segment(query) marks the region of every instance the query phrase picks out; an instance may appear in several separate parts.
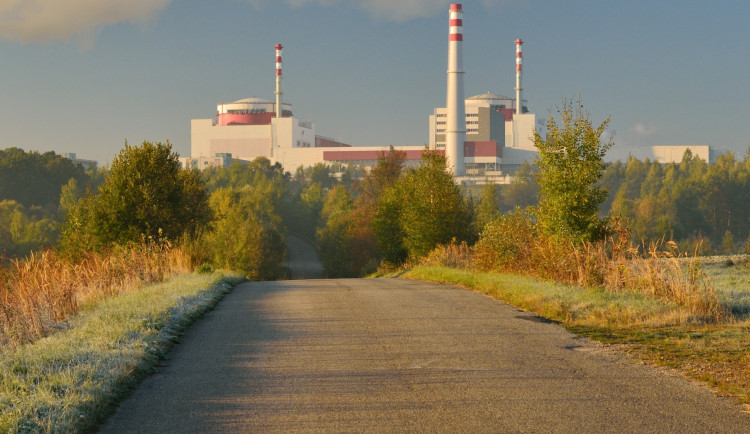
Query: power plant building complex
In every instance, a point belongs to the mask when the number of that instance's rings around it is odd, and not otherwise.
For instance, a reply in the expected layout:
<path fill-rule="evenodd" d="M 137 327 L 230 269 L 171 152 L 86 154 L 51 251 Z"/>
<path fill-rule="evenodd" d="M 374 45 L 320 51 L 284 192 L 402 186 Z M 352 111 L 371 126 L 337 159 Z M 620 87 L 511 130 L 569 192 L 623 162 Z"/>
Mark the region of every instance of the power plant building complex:
<path fill-rule="evenodd" d="M 536 152 L 532 138 L 536 120 L 535 114 L 529 112 L 521 97 L 522 41 L 516 39 L 516 99 L 489 93 L 464 98 L 462 47 L 463 41 L 463 9 L 461 4 L 451 4 L 449 14 L 449 38 L 446 107 L 435 108 L 429 116 L 428 143 L 431 150 L 445 153 L 449 168 L 461 182 L 474 182 L 487 179 L 503 183 L 525 161 L 533 162 Z M 202 169 L 214 165 L 227 165 L 236 160 L 249 161 L 262 156 L 280 164 L 289 172 L 300 166 L 310 166 L 318 163 L 331 164 L 357 164 L 372 168 L 380 155 L 391 150 L 388 146 L 368 147 L 352 146 L 316 134 L 315 124 L 294 118 L 291 105 L 282 101 L 282 45 L 278 43 L 275 47 L 276 61 L 276 81 L 275 102 L 257 98 L 249 98 L 218 105 L 216 119 L 192 119 L 191 124 L 191 157 L 182 158 L 182 166 Z M 419 164 L 424 146 L 395 146 L 396 150 L 405 152 L 407 164 Z"/>

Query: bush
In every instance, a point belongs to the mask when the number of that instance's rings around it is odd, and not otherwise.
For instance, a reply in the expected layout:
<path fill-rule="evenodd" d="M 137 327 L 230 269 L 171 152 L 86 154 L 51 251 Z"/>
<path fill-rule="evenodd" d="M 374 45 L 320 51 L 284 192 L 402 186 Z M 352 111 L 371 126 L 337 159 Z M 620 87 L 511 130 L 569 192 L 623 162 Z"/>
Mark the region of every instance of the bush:
<path fill-rule="evenodd" d="M 460 269 L 471 269 L 473 266 L 473 256 L 470 248 L 466 242 L 457 243 L 454 239 L 452 242 L 446 245 L 439 245 L 434 249 L 422 260 L 422 264 L 441 267 L 448 267 Z"/>
<path fill-rule="evenodd" d="M 478 269 L 482 271 L 508 271 L 523 268 L 525 264 L 529 264 L 532 254 L 532 247 L 536 242 L 538 234 L 529 214 L 517 208 L 514 212 L 504 215 L 486 225 L 480 235 L 479 240 L 474 247 L 474 260 Z"/>
<path fill-rule="evenodd" d="M 463 197 L 452 175 L 447 172 L 445 156 L 427 150 L 422 153 L 422 165 L 407 172 L 394 186 L 383 193 L 373 220 L 374 231 L 383 257 L 386 261 L 396 264 L 403 262 L 407 257 L 414 259 L 422 258 L 438 245 L 450 243 L 454 239 L 472 244 L 476 239 L 476 233 L 473 208 Z"/>
<path fill-rule="evenodd" d="M 170 144 L 144 142 L 139 148 L 127 145 L 115 158 L 104 182 L 100 187 L 98 195 L 89 194 L 71 207 L 62 231 L 61 248 L 72 254 L 82 250 L 94 250 L 111 247 L 116 244 L 138 243 L 144 240 L 162 238 L 174 242 L 184 234 L 193 234 L 210 219 L 206 189 L 198 171 L 181 169 L 177 153 L 173 152 Z"/>
<path fill-rule="evenodd" d="M 258 192 L 248 187 L 239 190 L 226 188 L 218 190 L 212 194 L 210 202 L 215 218 L 211 231 L 205 234 L 205 242 L 209 247 L 212 262 L 215 267 L 240 272 L 251 280 L 276 280 L 282 273 L 286 255 L 286 248 L 283 237 L 278 227 L 279 219 L 275 217 L 271 204 L 263 207 L 254 195 Z"/>

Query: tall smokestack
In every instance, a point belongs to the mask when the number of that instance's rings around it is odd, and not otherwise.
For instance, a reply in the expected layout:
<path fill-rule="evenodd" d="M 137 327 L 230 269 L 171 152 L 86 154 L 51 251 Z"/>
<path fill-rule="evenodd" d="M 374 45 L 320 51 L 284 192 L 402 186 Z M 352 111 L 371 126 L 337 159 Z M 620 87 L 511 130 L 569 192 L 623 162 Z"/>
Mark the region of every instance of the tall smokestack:
<path fill-rule="evenodd" d="M 463 39 L 462 28 L 462 4 L 451 4 L 450 8 L 449 35 L 449 45 L 447 79 L 447 101 L 446 105 L 447 111 L 446 134 L 446 155 L 448 168 L 453 171 L 456 176 L 461 176 L 465 175 L 464 154 L 464 144 L 466 137 L 465 106 L 463 83 L 462 43 Z"/>
<path fill-rule="evenodd" d="M 276 89 L 275 93 L 276 99 L 276 118 L 281 118 L 283 110 L 282 107 L 282 53 L 283 47 L 280 43 L 275 46 L 276 52 Z"/>
<path fill-rule="evenodd" d="M 522 46 L 523 42 L 520 38 L 515 40 L 516 48 L 516 107 L 516 114 L 522 114 L 522 99 L 521 94 L 522 88 L 521 84 L 522 76 Z"/>

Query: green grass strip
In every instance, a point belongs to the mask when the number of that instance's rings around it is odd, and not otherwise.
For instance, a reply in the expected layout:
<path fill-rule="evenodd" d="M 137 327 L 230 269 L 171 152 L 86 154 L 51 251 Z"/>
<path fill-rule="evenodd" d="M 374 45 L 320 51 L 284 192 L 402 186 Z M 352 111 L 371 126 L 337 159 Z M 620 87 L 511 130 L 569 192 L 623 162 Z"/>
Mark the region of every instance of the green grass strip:
<path fill-rule="evenodd" d="M 218 303 L 240 279 L 222 274 L 183 274 L 160 284 L 152 285 L 104 300 L 86 309 L 71 321 L 68 329 L 0 356 L 0 432 L 91 432 L 114 409 L 117 402 L 129 393 L 132 387 L 148 374 L 179 338 L 182 331 Z"/>
<path fill-rule="evenodd" d="M 473 289 L 515 306 L 569 326 L 599 326 L 597 327 L 659 325 L 675 323 L 683 314 L 676 304 L 654 299 L 646 295 L 629 292 L 611 292 L 600 289 L 586 289 L 579 286 L 562 284 L 521 275 L 476 272 L 443 267 L 417 266 L 406 272 L 401 277 L 454 284 Z"/>

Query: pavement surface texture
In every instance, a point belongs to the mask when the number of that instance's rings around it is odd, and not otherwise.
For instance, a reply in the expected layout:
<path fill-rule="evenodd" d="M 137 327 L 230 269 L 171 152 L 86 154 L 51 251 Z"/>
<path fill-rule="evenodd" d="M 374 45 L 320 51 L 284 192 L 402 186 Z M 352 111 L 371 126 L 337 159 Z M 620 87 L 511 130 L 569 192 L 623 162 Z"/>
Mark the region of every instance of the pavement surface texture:
<path fill-rule="evenodd" d="M 562 327 L 472 291 L 451 286 L 398 279 L 353 279 L 252 282 L 239 285 L 211 312 L 189 329 L 155 373 L 144 381 L 100 430 L 105 433 L 312 432 L 639 432 L 669 433 L 714 432 L 750 433 L 750 416 L 737 404 L 675 374 L 640 364 L 627 356 L 567 332 Z"/>

